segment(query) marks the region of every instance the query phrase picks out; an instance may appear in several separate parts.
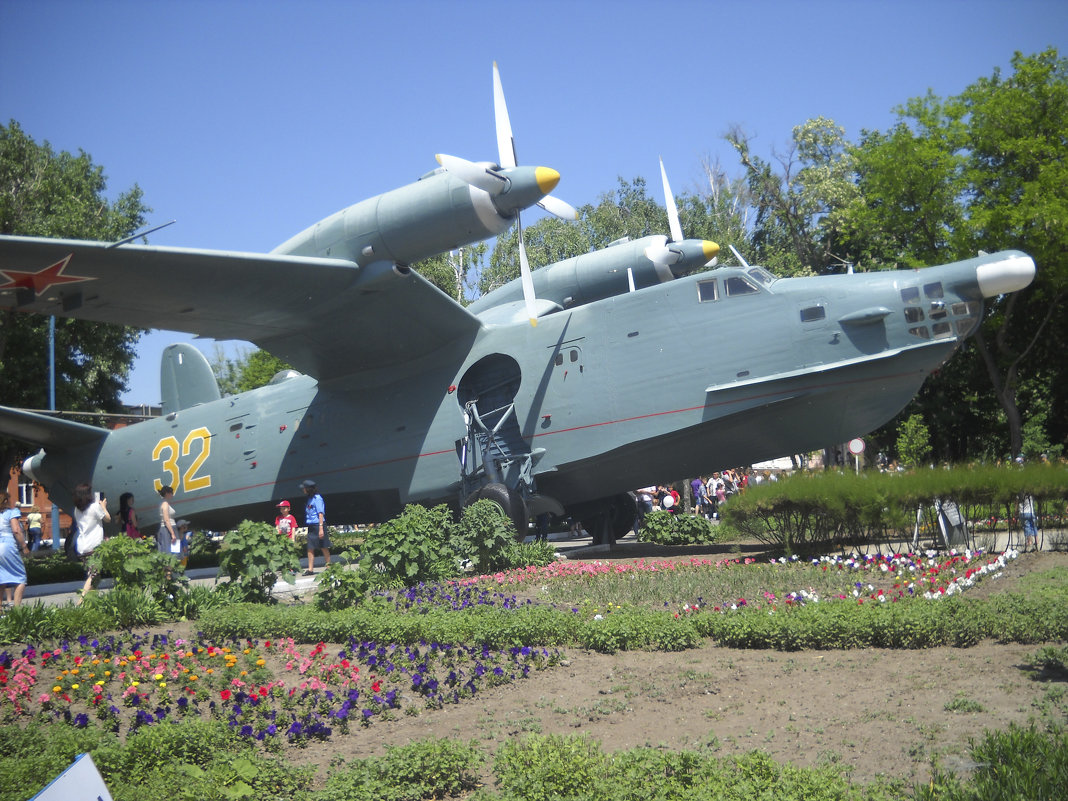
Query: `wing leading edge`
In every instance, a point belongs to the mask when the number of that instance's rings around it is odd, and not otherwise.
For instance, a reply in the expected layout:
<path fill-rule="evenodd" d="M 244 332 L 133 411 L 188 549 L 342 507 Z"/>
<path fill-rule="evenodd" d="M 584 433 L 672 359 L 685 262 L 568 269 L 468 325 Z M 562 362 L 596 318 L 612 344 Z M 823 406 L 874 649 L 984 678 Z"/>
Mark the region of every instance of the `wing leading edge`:
<path fill-rule="evenodd" d="M 481 327 L 480 321 L 414 271 L 381 261 L 361 267 L 347 260 L 132 245 L 116 247 L 96 242 L 0 236 L 0 308 L 135 326 L 175 330 L 218 339 L 247 339 L 322 381 L 425 356 L 460 338 L 473 338 Z"/>

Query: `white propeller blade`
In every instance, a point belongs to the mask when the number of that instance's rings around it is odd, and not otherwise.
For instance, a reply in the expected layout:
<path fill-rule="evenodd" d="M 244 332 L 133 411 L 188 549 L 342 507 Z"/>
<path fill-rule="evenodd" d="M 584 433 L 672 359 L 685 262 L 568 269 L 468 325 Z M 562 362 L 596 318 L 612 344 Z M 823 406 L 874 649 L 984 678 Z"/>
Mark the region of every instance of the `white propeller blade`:
<path fill-rule="evenodd" d="M 445 154 L 437 154 L 436 159 L 441 166 L 465 182 L 495 196 L 500 194 L 508 184 L 507 179 L 492 170 L 492 166 L 485 162 L 481 163 L 472 162 L 462 158 Z"/>
<path fill-rule="evenodd" d="M 506 105 L 498 67 L 495 61 L 493 67 L 494 97 L 494 106 L 499 156 L 499 163 L 502 168 L 514 167 L 518 164 L 514 143 L 514 139 Z"/>
<path fill-rule="evenodd" d="M 566 202 L 548 194 L 536 204 L 549 213 L 561 219 L 569 220 L 573 221 L 578 219 L 578 213 L 576 209 Z"/>
<path fill-rule="evenodd" d="M 671 237 L 672 242 L 681 242 L 684 238 L 682 231 L 677 208 L 676 203 L 669 184 L 662 157 L 660 157 L 660 165 L 667 212 Z"/>
<path fill-rule="evenodd" d="M 535 294 L 532 277 L 526 253 L 521 223 L 517 213 L 517 224 L 522 286 L 525 305 L 528 317 L 532 327 L 537 327 L 537 314 L 535 304 Z"/>

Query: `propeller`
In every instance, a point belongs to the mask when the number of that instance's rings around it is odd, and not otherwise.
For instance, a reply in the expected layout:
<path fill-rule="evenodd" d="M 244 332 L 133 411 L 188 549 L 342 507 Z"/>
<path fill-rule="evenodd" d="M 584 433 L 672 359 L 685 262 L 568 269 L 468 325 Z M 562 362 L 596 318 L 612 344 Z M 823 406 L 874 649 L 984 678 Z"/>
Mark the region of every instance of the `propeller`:
<path fill-rule="evenodd" d="M 559 173 L 548 168 L 519 168 L 515 143 L 497 63 L 493 62 L 493 87 L 495 124 L 498 147 L 498 163 L 474 162 L 455 156 L 440 153 L 435 158 L 443 168 L 463 181 L 497 198 L 511 186 L 510 173 L 514 178 L 517 170 L 535 170 L 537 187 L 544 193 L 535 203 L 550 214 L 565 220 L 578 220 L 578 211 L 569 204 L 548 194 L 559 179 Z M 532 326 L 537 326 L 536 299 L 533 282 L 526 253 L 519 207 L 515 207 L 522 285 L 526 311 Z"/>
<path fill-rule="evenodd" d="M 660 269 L 665 269 L 681 260 L 684 255 L 680 250 L 671 248 L 667 245 L 683 243 L 685 239 L 681 226 L 677 206 L 668 179 L 662 157 L 659 157 L 660 168 L 670 233 L 670 239 L 662 237 L 655 243 L 646 248 L 645 253 L 646 257 Z M 713 258 L 708 263 L 714 266 L 717 262 L 718 258 Z M 718 245 L 713 252 L 718 251 Z"/>
<path fill-rule="evenodd" d="M 499 162 L 501 168 L 516 167 L 518 163 L 513 132 L 511 126 L 497 63 L 493 62 L 494 106 Z M 577 220 L 579 215 L 572 205 L 550 195 L 546 195 L 537 204 L 542 209 L 562 219 Z"/>

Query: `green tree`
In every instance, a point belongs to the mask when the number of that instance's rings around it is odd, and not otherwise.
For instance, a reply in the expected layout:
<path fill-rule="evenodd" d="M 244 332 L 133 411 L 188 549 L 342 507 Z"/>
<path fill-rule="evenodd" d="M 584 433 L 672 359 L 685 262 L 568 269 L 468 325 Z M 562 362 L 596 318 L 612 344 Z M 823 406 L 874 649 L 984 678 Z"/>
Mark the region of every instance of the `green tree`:
<path fill-rule="evenodd" d="M 744 170 L 753 209 L 751 243 L 755 251 L 750 261 L 756 261 L 783 275 L 840 272 L 843 259 L 838 250 L 841 233 L 839 221 L 830 212 L 857 201 L 858 192 L 855 182 L 854 156 L 847 146 L 843 129 L 831 120 L 820 116 L 794 128 L 791 145 L 785 154 L 772 153 L 782 170 L 777 172 L 771 163 L 753 154 L 747 136 L 738 128 L 727 134 L 728 141 L 737 151 Z"/>
<path fill-rule="evenodd" d="M 920 415 L 914 413 L 901 423 L 898 429 L 897 452 L 903 464 L 913 467 L 920 467 L 927 460 L 931 453 L 928 429 Z"/>
<path fill-rule="evenodd" d="M 412 265 L 414 269 L 449 296 L 461 303 L 466 303 L 468 291 L 474 288 L 471 282 L 473 276 L 478 275 L 488 249 L 486 242 L 479 242 L 450 252 L 434 256 Z"/>
<path fill-rule="evenodd" d="M 635 239 L 654 234 L 668 234 L 667 211 L 646 193 L 645 179 L 638 177 L 629 182 L 620 177 L 617 189 L 602 195 L 596 206 L 587 204 L 579 209 L 579 220 L 574 223 L 547 216 L 524 230 L 524 239 L 528 260 L 532 270 L 559 261 L 587 253 L 624 237 Z M 518 236 L 514 227 L 498 238 L 489 260 L 489 266 L 479 277 L 478 288 L 484 295 L 519 276 Z"/>
<path fill-rule="evenodd" d="M 934 393 L 937 405 L 952 397 L 966 398 L 980 376 L 998 405 L 992 408 L 980 398 L 976 405 L 988 439 L 1001 441 L 1012 454 L 1021 452 L 1024 420 L 1045 419 L 1050 441 L 1063 444 L 1068 433 L 1068 379 L 1065 375 L 1063 350 L 1068 341 L 1065 301 L 1068 296 L 1068 164 L 1068 64 L 1053 48 L 1031 56 L 1015 54 L 1008 78 L 998 70 L 945 101 L 929 95 L 908 101 L 898 112 L 900 121 L 887 133 L 868 132 L 853 150 L 861 199 L 831 211 L 847 252 L 857 261 L 869 259 L 904 266 L 946 262 L 974 256 L 977 251 L 1017 248 L 1031 254 L 1039 268 L 1034 283 L 1023 291 L 988 300 L 982 325 L 957 359 L 972 360 L 977 367 L 944 372 L 931 383 L 965 380 Z M 903 415 L 920 409 L 932 419 L 922 395 Z M 966 422 L 955 422 L 951 413 L 946 422 L 959 428 Z"/>
<path fill-rule="evenodd" d="M 37 144 L 13 119 L 7 126 L 0 126 L 0 234 L 112 241 L 123 239 L 143 226 L 148 209 L 136 184 L 113 201 L 105 198 L 106 180 L 102 167 L 93 163 L 88 153 L 55 152 L 49 143 Z M 121 406 L 119 396 L 125 390 L 140 330 L 88 321 L 65 319 L 56 321 L 56 404 L 59 409 L 89 411 L 118 411 Z M 46 408 L 48 404 L 48 319 L 0 309 L 0 404 L 27 408 Z M 5 468 L 17 455 L 16 447 L 8 444 L 0 455 Z"/>
<path fill-rule="evenodd" d="M 267 385 L 278 372 L 292 368 L 285 362 L 264 350 L 244 350 L 234 358 L 227 357 L 221 346 L 216 345 L 213 355 L 209 361 L 216 378 L 220 391 L 223 396 L 241 393 Z"/>
<path fill-rule="evenodd" d="M 285 362 L 264 350 L 255 350 L 247 356 L 237 384 L 237 392 L 244 392 L 267 385 L 278 372 L 292 368 Z"/>

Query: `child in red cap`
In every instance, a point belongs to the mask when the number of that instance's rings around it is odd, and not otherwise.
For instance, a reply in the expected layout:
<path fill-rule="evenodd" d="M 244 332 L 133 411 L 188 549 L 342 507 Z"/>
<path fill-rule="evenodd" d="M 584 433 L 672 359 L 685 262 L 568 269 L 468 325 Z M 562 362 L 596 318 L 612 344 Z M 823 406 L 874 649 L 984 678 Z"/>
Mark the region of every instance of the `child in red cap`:
<path fill-rule="evenodd" d="M 294 516 L 290 513 L 290 502 L 287 500 L 282 500 L 277 506 L 279 510 L 279 515 L 275 521 L 276 531 L 281 535 L 293 541 L 297 526 L 297 522 Z"/>

